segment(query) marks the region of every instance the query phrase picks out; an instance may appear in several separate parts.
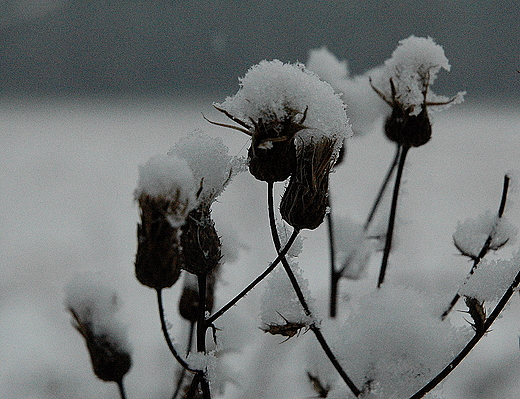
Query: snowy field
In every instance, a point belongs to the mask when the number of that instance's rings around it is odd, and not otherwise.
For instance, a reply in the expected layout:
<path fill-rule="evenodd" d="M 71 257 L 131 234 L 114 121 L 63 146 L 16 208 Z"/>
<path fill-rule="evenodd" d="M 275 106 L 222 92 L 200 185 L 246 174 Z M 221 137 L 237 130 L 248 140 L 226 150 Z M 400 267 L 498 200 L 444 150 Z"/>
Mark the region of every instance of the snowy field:
<path fill-rule="evenodd" d="M 140 285 L 133 276 L 138 210 L 132 195 L 137 179 L 137 167 L 153 155 L 166 152 L 180 137 L 198 128 L 224 139 L 232 154 L 246 155 L 249 139 L 242 133 L 208 124 L 200 113 L 212 120 L 227 122 L 210 104 L 223 98 L 185 99 L 174 101 L 4 101 L 0 106 L 0 245 L 2 277 L 0 283 L 0 397 L 14 399 L 51 398 L 117 398 L 117 387 L 94 379 L 82 340 L 73 327 L 63 305 L 63 288 L 77 272 L 98 271 L 121 295 L 124 319 L 128 324 L 134 364 L 125 381 L 129 398 L 169 398 L 173 384 L 172 361 L 160 334 L 154 291 Z M 431 143 L 410 152 L 405 175 L 395 250 L 390 259 L 388 282 L 405 285 L 450 300 L 471 265 L 456 253 L 451 237 L 458 222 L 498 208 L 504 173 L 520 168 L 520 108 L 506 104 L 478 105 L 464 103 L 436 116 Z M 274 250 L 269 239 L 264 186 L 245 173 L 235 178 L 213 209 L 218 230 L 237 252 L 238 259 L 224 266 L 217 294 L 219 303 L 223 303 L 264 269 L 274 257 Z M 520 396 L 520 298 L 516 294 L 504 315 L 456 371 L 434 392 L 445 399 L 494 399 L 515 398 Z M 231 358 L 230 366 L 241 370 L 241 359 L 259 357 L 269 366 L 255 370 L 256 376 L 265 373 L 274 385 L 248 386 L 245 397 L 258 399 L 314 397 L 315 392 L 298 384 L 300 369 L 269 377 L 271 365 L 299 361 L 292 349 L 305 340 L 315 339 L 310 333 L 283 343 L 258 329 L 262 285 L 238 304 L 226 320 L 228 326 L 236 325 L 235 333 L 249 327 L 248 320 L 258 320 L 248 339 L 257 343 Z M 349 140 L 346 160 L 331 178 L 331 194 L 335 212 L 363 221 L 395 150 L 377 128 L 373 133 Z M 300 261 L 322 317 L 326 314 L 328 258 L 324 225 L 316 231 L 303 233 L 306 238 Z M 165 294 L 172 335 L 182 342 L 187 328 L 175 319 L 178 286 Z M 375 256 L 366 279 L 359 283 L 345 282 L 340 286 L 344 296 L 363 287 L 375 288 L 379 256 Z M 512 199 L 507 209 L 509 220 L 520 227 L 520 200 Z M 519 248 L 518 242 L 503 249 L 498 255 L 506 258 Z M 452 323 L 463 325 L 464 314 L 454 311 Z M 242 397 L 230 384 L 225 398 Z M 271 342 L 260 354 L 255 352 L 261 342 Z M 236 381 L 246 387 L 249 379 L 246 373 Z M 240 340 L 242 335 L 229 332 L 229 339 Z"/>

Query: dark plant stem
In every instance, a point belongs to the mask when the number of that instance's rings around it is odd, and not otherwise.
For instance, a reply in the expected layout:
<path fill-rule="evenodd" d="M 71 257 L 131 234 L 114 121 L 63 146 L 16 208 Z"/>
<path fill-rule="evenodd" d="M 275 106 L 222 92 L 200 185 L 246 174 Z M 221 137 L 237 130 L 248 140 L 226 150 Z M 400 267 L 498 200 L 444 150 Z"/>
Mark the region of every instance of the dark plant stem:
<path fill-rule="evenodd" d="M 361 394 L 361 392 L 346 373 L 340 364 L 327 343 L 319 327 L 313 321 L 309 327 L 316 337 L 325 353 L 344 381 L 351 390 L 353 394 L 357 397 Z M 281 245 L 276 226 L 276 221 L 274 211 L 274 185 L 272 182 L 268 182 L 268 210 L 271 233 L 275 247 L 278 253 L 280 253 Z M 294 274 L 284 255 L 281 259 L 282 264 L 287 274 L 300 303 L 307 317 L 313 318 L 312 313 Z"/>
<path fill-rule="evenodd" d="M 459 353 L 444 369 L 422 388 L 409 399 L 418 399 L 423 397 L 434 388 L 450 374 L 462 361 L 467 355 L 476 345 L 480 340 L 489 330 L 493 323 L 504 309 L 508 302 L 514 294 L 520 282 L 520 272 L 519 272 L 512 283 L 502 297 L 484 323 L 483 328 L 476 332 L 474 336 Z"/>
<path fill-rule="evenodd" d="M 473 275 L 478 265 L 488 252 L 493 239 L 494 229 L 493 229 L 487 238 L 481 250 L 477 256 L 473 258 L 473 262 L 472 267 L 467 277 L 468 278 Z M 505 209 L 510 180 L 509 176 L 505 175 L 504 177 L 502 194 L 498 212 L 498 219 L 502 218 Z M 440 319 L 444 320 L 455 306 L 460 298 L 460 294 L 456 293 L 449 305 L 447 309 L 443 313 Z"/>
<path fill-rule="evenodd" d="M 206 331 L 208 327 L 208 324 L 205 318 L 207 293 L 207 274 L 204 273 L 197 275 L 198 281 L 199 302 L 198 311 L 198 316 L 196 333 L 197 339 L 197 351 L 204 354 L 206 353 Z M 202 390 L 203 399 L 211 399 L 211 395 L 208 382 L 204 374 L 200 381 L 201 390 Z M 201 373 L 205 373 L 202 370 Z"/>
<path fill-rule="evenodd" d="M 338 287 L 340 275 L 336 270 L 336 253 L 334 235 L 334 228 L 331 207 L 331 201 L 329 195 L 328 201 L 329 207 L 329 211 L 327 214 L 327 223 L 328 231 L 329 249 L 330 271 L 330 288 L 329 311 L 329 317 L 335 318 L 337 314 L 337 299 Z"/>
<path fill-rule="evenodd" d="M 397 165 L 401 151 L 401 145 L 396 145 L 395 155 L 389 168 L 382 184 L 368 216 L 364 226 L 365 231 L 367 230 L 371 223 L 386 191 L 392 175 Z"/>
<path fill-rule="evenodd" d="M 121 399 L 125 399 L 127 398 L 125 389 L 124 384 L 122 378 L 121 380 L 117 382 L 118 387 Z"/>
<path fill-rule="evenodd" d="M 337 300 L 339 284 L 346 265 L 337 271 L 335 263 L 335 250 L 332 213 L 330 210 L 327 216 L 329 247 L 330 259 L 330 288 L 329 311 L 329 317 L 335 318 L 337 314 Z M 367 231 L 383 198 L 394 171 L 398 162 L 402 146 L 396 145 L 395 155 L 386 174 L 383 182 L 365 222 L 364 226 L 364 230 Z M 330 206 L 330 196 L 329 198 L 329 208 Z"/>
<path fill-rule="evenodd" d="M 410 147 L 405 146 L 401 146 L 399 161 L 394 187 L 390 212 L 387 231 L 385 239 L 385 243 L 379 277 L 378 282 L 378 287 L 379 289 L 384 281 L 390 253 L 392 245 L 396 214 L 399 191 L 407 153 Z"/>
<path fill-rule="evenodd" d="M 174 357 L 182 367 L 188 371 L 193 372 L 197 372 L 198 370 L 191 369 L 184 359 L 178 354 L 171 340 L 166 323 L 164 312 L 164 309 L 162 295 L 162 289 L 157 289 L 157 298 L 160 318 L 162 331 L 166 342 L 168 347 L 170 351 Z"/>
<path fill-rule="evenodd" d="M 232 307 L 250 291 L 268 275 L 272 272 L 289 250 L 292 245 L 297 237 L 299 233 L 299 231 L 295 229 L 292 234 L 287 243 L 283 249 L 279 254 L 275 260 L 271 263 L 267 269 L 254 280 L 238 294 L 231 300 L 219 310 L 209 317 L 205 322 L 209 325 L 216 320 Z"/>
<path fill-rule="evenodd" d="M 176 384 L 176 388 L 172 396 L 172 399 L 176 399 L 180 392 L 181 391 L 183 382 L 186 375 L 186 370 L 187 369 L 183 368 L 182 369 Z M 195 322 L 190 321 L 190 326 L 189 331 L 187 348 L 186 353 L 186 357 L 188 356 L 191 351 L 191 350 L 193 343 L 194 332 L 195 326 Z"/>

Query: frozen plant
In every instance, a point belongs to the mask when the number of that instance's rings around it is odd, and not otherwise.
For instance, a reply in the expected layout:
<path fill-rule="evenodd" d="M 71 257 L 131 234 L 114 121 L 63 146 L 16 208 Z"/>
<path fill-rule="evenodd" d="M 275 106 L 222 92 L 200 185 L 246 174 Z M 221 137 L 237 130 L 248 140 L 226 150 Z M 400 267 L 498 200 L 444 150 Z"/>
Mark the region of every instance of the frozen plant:
<path fill-rule="evenodd" d="M 122 398 L 126 397 L 123 379 L 130 369 L 132 364 L 130 351 L 126 335 L 126 329 L 115 316 L 119 306 L 117 293 L 103 282 L 100 277 L 92 274 L 84 274 L 76 277 L 66 288 L 66 295 L 65 304 L 73 319 L 73 325 L 84 339 L 89 353 L 94 373 L 100 380 L 117 383 Z"/>
<path fill-rule="evenodd" d="M 299 385 L 321 398 L 418 399 L 426 396 L 453 371 L 489 330 L 520 284 L 520 256 L 492 261 L 483 258 L 491 251 L 513 242 L 516 231 L 504 218 L 511 178 L 506 174 L 498 213 L 459 223 L 453 237 L 456 248 L 472 261 L 472 269 L 446 310 L 447 301 L 435 301 L 416 290 L 383 281 L 392 248 L 397 203 L 407 152 L 429 142 L 432 132 L 430 111 L 446 108 L 463 100 L 462 92 L 450 98 L 434 95 L 430 89 L 440 71 L 451 68 L 442 48 L 429 39 L 411 36 L 401 42 L 388 61 L 359 78 L 349 76 L 346 63 L 340 63 L 326 48 L 312 52 L 310 62 L 315 74 L 300 63 L 263 61 L 251 68 L 240 81 L 238 92 L 213 106 L 232 122 L 208 122 L 244 133 L 251 139 L 246 161 L 231 155 L 223 141 L 198 130 L 182 138 L 166 155 L 157 155 L 140 167 L 138 183 L 134 196 L 140 211 L 134 274 L 140 283 L 156 291 L 160 325 L 167 347 L 179 365 L 172 372 L 171 399 L 227 397 L 227 382 L 233 381 L 243 397 L 260 398 L 266 386 L 281 380 L 278 397 L 283 397 L 288 386 Z M 218 282 L 224 262 L 241 261 L 237 247 L 226 251 L 212 215 L 212 206 L 237 173 L 247 169 L 254 179 L 265 182 L 268 227 L 276 256 L 257 277 L 223 305 L 218 300 Z M 396 146 L 396 153 L 364 224 L 332 213 L 335 209 L 329 198 L 330 173 L 337 169 L 352 131 L 343 99 L 351 103 L 356 125 L 361 131 L 379 117 L 385 118 L 383 132 Z M 67 306 L 73 316 L 74 326 L 86 340 L 95 373 L 102 379 L 116 382 L 124 399 L 123 378 L 131 364 L 127 343 L 113 316 L 118 304 L 112 291 L 77 283 L 68 289 Z M 329 231 L 331 268 L 330 317 L 322 317 L 303 270 L 299 265 L 303 244 L 300 231 L 320 229 L 326 219 Z M 162 291 L 178 283 L 182 281 L 177 312 L 189 328 L 188 340 L 181 353 L 165 315 Z M 340 278 L 349 278 L 353 287 L 371 273 L 364 273 L 383 240 L 381 266 L 377 283 L 363 286 L 363 293 L 337 305 Z M 227 369 L 226 358 L 249 344 L 253 348 L 252 365 L 239 364 L 245 370 L 253 370 L 242 379 L 256 388 L 250 391 Z M 243 299 L 265 279 L 265 290 L 256 316 L 232 313 Z M 395 170 L 396 176 L 383 234 L 375 227 L 374 216 L 380 208 Z M 467 309 L 468 326 L 454 328 L 448 315 L 461 297 Z M 289 383 L 283 369 L 291 364 L 302 377 Z M 272 347 L 273 341 L 293 350 L 289 365 L 282 358 L 280 346 Z M 235 238 L 226 244 L 248 247 Z M 275 194 L 275 185 L 284 191 L 279 200 Z M 313 337 L 300 345 L 302 335 Z M 370 108 L 366 114 L 358 111 L 365 106 Z"/>

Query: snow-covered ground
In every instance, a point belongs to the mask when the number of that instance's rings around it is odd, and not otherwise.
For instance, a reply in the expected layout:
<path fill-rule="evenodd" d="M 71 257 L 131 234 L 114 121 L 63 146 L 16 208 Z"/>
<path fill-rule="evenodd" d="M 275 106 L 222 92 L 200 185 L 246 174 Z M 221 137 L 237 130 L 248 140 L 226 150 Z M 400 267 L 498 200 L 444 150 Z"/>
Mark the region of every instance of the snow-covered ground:
<path fill-rule="evenodd" d="M 160 335 L 154 292 L 138 283 L 133 275 L 138 210 L 133 198 L 139 165 L 155 154 L 164 153 L 182 136 L 197 128 L 223 138 L 231 154 L 246 155 L 249 137 L 239 132 L 211 125 L 201 117 L 228 123 L 210 104 L 222 98 L 165 101 L 60 101 L 56 100 L 6 101 L 0 105 L 0 245 L 2 277 L 0 283 L 0 398 L 116 398 L 116 387 L 94 379 L 82 340 L 73 328 L 64 306 L 64 287 L 77 272 L 96 270 L 118 291 L 123 302 L 122 317 L 129 325 L 129 339 L 133 348 L 134 366 L 125 380 L 130 398 L 167 398 L 171 394 L 173 362 Z M 448 302 L 471 266 L 459 255 L 451 243 L 457 222 L 498 209 L 504 173 L 520 168 L 520 112 L 507 104 L 481 106 L 462 104 L 436 116 L 431 143 L 410 151 L 400 205 L 396 248 L 390 259 L 387 281 L 445 297 Z M 274 256 L 266 219 L 265 186 L 246 173 L 238 175 L 214 205 L 215 221 L 225 241 L 231 227 L 236 233 L 239 259 L 224 266 L 217 296 L 221 304 L 257 275 Z M 518 397 L 520 393 L 520 351 L 517 344 L 520 331 L 520 301 L 517 295 L 492 330 L 436 393 L 447 399 L 498 399 Z M 331 177 L 331 195 L 335 212 L 363 221 L 395 150 L 379 131 L 349 140 L 346 161 Z M 241 341 L 240 331 L 249 331 L 250 340 L 274 342 L 259 355 L 252 346 L 233 356 L 231 364 L 235 367 L 244 358 L 259 357 L 270 365 L 299 360 L 291 350 L 297 341 L 314 339 L 310 333 L 283 343 L 259 330 L 261 286 L 237 304 L 225 325 L 236 325 L 235 332 L 229 330 L 229 340 Z M 324 227 L 305 233 L 304 250 L 299 259 L 322 317 L 325 313 L 328 262 Z M 250 387 L 246 397 L 259 399 L 311 397 L 314 392 L 286 382 L 280 390 L 270 386 Z M 172 336 L 182 343 L 186 328 L 175 318 L 178 286 L 165 293 Z M 365 282 L 341 284 L 343 294 L 360 290 L 356 283 L 374 288 L 379 256 L 375 256 Z M 517 198 L 508 203 L 508 219 L 520 227 L 520 202 Z M 514 243 L 497 254 L 507 258 L 520 244 Z M 298 366 L 276 379 L 297 378 Z M 463 313 L 453 313 L 454 324 L 463 325 Z M 239 397 L 239 389 L 229 389 L 226 397 Z M 257 375 L 266 371 L 266 367 L 256 370 Z M 237 382 L 247 386 L 246 377 Z"/>

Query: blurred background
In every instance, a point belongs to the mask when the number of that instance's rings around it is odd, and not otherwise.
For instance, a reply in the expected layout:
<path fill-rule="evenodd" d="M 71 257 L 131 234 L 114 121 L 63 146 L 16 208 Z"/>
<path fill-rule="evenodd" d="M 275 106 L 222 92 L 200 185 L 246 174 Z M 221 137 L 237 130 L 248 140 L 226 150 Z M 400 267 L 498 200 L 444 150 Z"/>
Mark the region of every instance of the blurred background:
<path fill-rule="evenodd" d="M 468 90 L 468 100 L 489 97 L 516 97 L 520 87 L 520 58 L 518 50 L 520 44 L 519 9 L 511 0 L 435 0 L 424 2 L 409 0 L 396 1 L 370 0 L 262 0 L 258 1 L 212 0 L 1 0 L 0 5 L 0 95 L 98 95 L 183 96 L 189 93 L 204 93 L 229 94 L 236 90 L 238 76 L 243 76 L 249 67 L 263 59 L 278 58 L 285 62 L 306 61 L 309 49 L 326 45 L 338 58 L 348 61 L 353 74 L 359 74 L 389 58 L 398 41 L 411 35 L 430 36 L 443 46 L 453 68 L 451 73 L 442 75 L 435 87 L 438 93 Z"/>
<path fill-rule="evenodd" d="M 306 61 L 310 49 L 326 46 L 341 60 L 347 60 L 354 76 L 385 62 L 401 40 L 411 35 L 430 36 L 444 48 L 453 70 L 441 72 L 434 88 L 436 93 L 449 96 L 466 89 L 466 102 L 436 116 L 431 143 L 410 153 L 401 203 L 403 225 L 389 271 L 390 280 L 450 299 L 470 268 L 451 244 L 456 223 L 497 209 L 504 172 L 517 168 L 520 157 L 520 113 L 516 107 L 520 85 L 520 8 L 512 1 L 469 0 L 395 1 L 351 0 L 250 1 L 246 0 L 0 0 L 0 271 L 0 399 L 116 398 L 117 389 L 94 378 L 82 339 L 72 327 L 63 303 L 63 288 L 77 272 L 97 271 L 119 292 L 123 303 L 122 318 L 128 323 L 135 364 L 126 381 L 131 398 L 171 398 L 173 363 L 160 334 L 154 292 L 137 283 L 133 269 L 138 211 L 133 199 L 138 166 L 157 153 L 165 153 L 179 138 L 199 127 L 225 141 L 233 155 L 246 155 L 249 138 L 238 132 L 211 125 L 202 119 L 201 112 L 211 120 L 226 121 L 211 105 L 238 91 L 238 78 L 260 60 L 277 58 L 285 62 Z M 245 173 L 235 179 L 213 208 L 217 228 L 237 230 L 239 261 L 225 265 L 217 299 L 223 303 L 256 276 L 274 256 L 265 215 L 265 187 Z M 435 394 L 446 399 L 502 399 L 520 396 L 520 352 L 518 348 L 520 302 L 517 295 L 492 332 Z M 361 221 L 366 216 L 395 149 L 382 135 L 380 123 L 368 134 L 350 140 L 345 163 L 331 178 L 335 211 Z M 326 297 L 327 277 L 323 271 L 327 233 L 324 226 L 308 234 L 300 263 L 319 301 Z M 263 343 L 267 339 L 258 327 L 260 287 L 236 307 L 240 321 L 251 321 L 253 339 Z M 176 317 L 177 286 L 166 297 L 172 335 L 182 343 L 186 327 Z M 271 343 L 273 358 L 288 359 L 293 344 L 280 345 L 277 339 Z M 520 226 L 520 200 L 511 200 L 510 220 Z M 283 399 L 310 397 L 316 394 L 305 384 L 306 391 L 287 394 Z M 517 243 L 498 254 L 506 258 L 519 247 Z M 464 324 L 464 314 L 453 312 L 457 323 Z M 279 397 L 274 389 L 259 398 Z M 367 278 L 373 281 L 378 265 L 374 265 Z M 241 398 L 230 389 L 227 398 Z M 353 283 L 343 287 L 346 298 Z M 266 348 L 258 344 L 259 355 Z M 242 355 L 251 358 L 251 349 Z"/>

